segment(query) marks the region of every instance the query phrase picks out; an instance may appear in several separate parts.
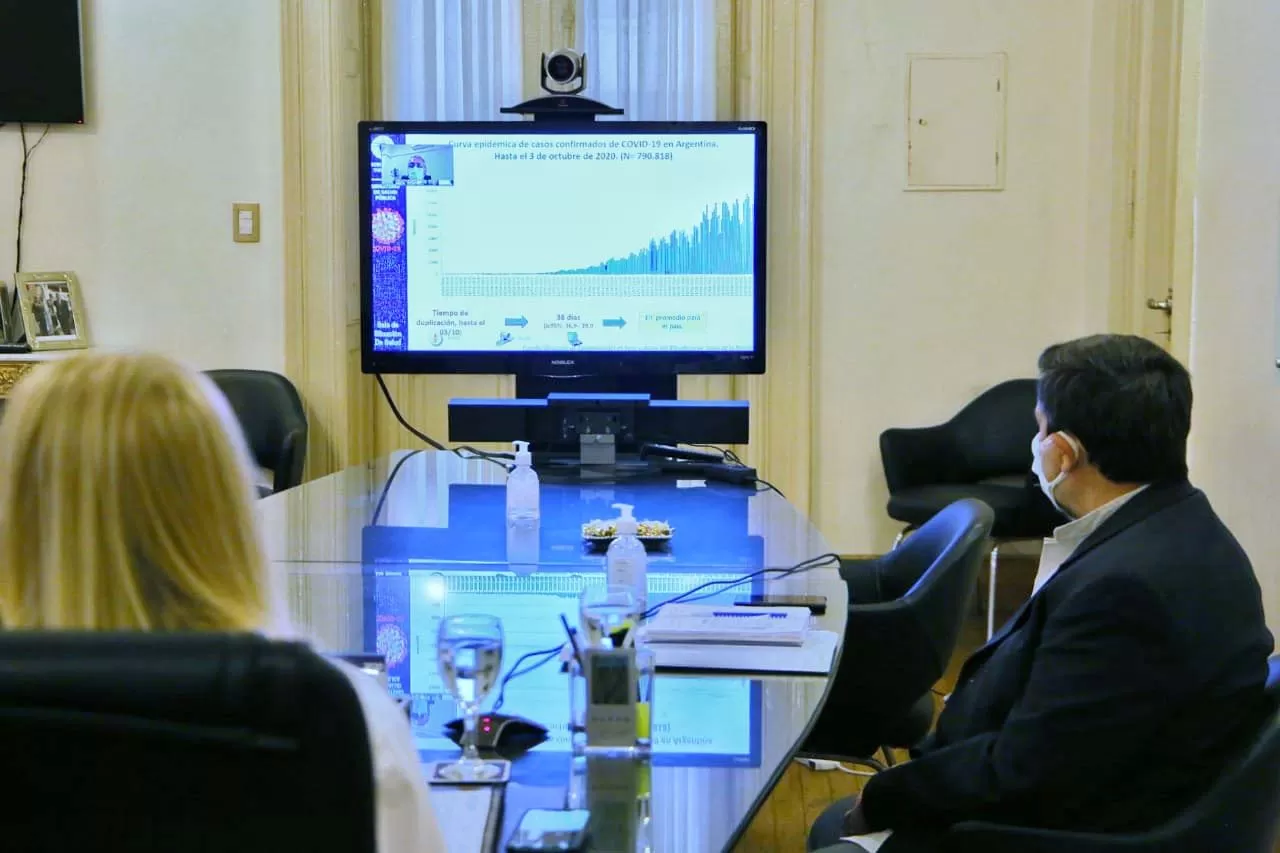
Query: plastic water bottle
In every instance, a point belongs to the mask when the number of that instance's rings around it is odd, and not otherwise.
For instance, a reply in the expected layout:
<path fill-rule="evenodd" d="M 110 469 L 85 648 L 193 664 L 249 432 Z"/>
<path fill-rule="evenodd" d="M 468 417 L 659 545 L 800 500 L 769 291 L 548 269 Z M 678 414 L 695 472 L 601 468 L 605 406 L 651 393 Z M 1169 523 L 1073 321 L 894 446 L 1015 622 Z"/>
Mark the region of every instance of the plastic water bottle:
<path fill-rule="evenodd" d="M 540 517 L 540 481 L 532 466 L 532 458 L 528 442 L 517 440 L 514 444 L 515 450 L 515 468 L 509 473 L 506 489 L 506 509 L 507 523 L 509 527 L 536 527 Z"/>
<path fill-rule="evenodd" d="M 613 507 L 621 512 L 615 523 L 615 537 L 609 546 L 606 556 L 606 578 L 608 584 L 626 586 L 633 589 L 640 615 L 647 611 L 647 554 L 644 546 L 637 536 L 638 523 L 633 514 L 633 506 L 624 504 L 614 504 Z"/>

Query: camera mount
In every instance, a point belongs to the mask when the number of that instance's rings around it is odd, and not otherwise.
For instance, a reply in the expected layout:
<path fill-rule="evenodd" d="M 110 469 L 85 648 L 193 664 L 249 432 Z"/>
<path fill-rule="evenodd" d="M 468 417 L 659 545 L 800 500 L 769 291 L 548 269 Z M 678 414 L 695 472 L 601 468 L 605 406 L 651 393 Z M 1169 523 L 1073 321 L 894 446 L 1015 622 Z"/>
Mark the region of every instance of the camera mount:
<path fill-rule="evenodd" d="M 531 116 L 534 121 L 547 122 L 591 122 L 601 115 L 623 115 L 623 110 L 586 97 L 567 95 L 552 95 L 531 99 L 511 107 L 504 107 L 499 111 L 504 114 L 519 114 Z"/>
<path fill-rule="evenodd" d="M 527 115 L 535 121 L 570 123 L 593 122 L 599 115 L 623 115 L 623 110 L 577 94 L 586 87 L 586 55 L 567 49 L 561 49 L 548 53 L 543 53 L 541 59 L 541 85 L 548 95 L 528 100 L 514 106 L 501 108 L 500 113 Z"/>

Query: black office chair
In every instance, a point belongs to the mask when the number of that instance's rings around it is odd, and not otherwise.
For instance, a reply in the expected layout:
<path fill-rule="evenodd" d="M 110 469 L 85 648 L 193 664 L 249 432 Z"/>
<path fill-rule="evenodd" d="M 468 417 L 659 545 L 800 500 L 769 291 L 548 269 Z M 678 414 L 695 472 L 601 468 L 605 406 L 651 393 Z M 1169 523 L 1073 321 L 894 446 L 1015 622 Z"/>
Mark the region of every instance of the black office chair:
<path fill-rule="evenodd" d="M 958 850 L 981 850 L 985 853 L 1186 853 L 1190 851 L 1229 851 L 1233 853 L 1272 853 L 1280 836 L 1280 658 L 1271 658 L 1267 690 L 1278 710 L 1272 714 L 1256 738 L 1234 759 L 1205 795 L 1172 821 L 1151 831 L 1121 835 L 1037 830 L 976 822 L 960 823 L 948 833 L 955 841 L 947 845 Z"/>
<path fill-rule="evenodd" d="M 261 489 L 263 497 L 301 484 L 307 444 L 308 426 L 302 401 L 294 385 L 285 376 L 269 371 L 229 369 L 206 372 L 228 399 L 240 423 L 257 464 L 273 473 L 273 482 L 270 489 Z"/>
<path fill-rule="evenodd" d="M 1266 690 L 1275 708 L 1260 731 L 1228 766 L 1203 796 L 1167 824 L 1145 832 L 1113 834 L 1034 829 L 981 822 L 964 822 L 950 828 L 942 849 L 946 851 L 981 851 L 985 853 L 1183 853 L 1217 851 L 1233 853 L 1273 853 L 1280 836 L 1280 656 L 1271 658 Z M 810 837 L 810 850 L 814 849 L 814 838 L 828 839 L 838 835 L 839 822 L 853 800 L 844 800 L 832 805 L 817 819 Z M 844 844 L 821 848 L 821 853 L 845 853 L 855 848 Z"/>
<path fill-rule="evenodd" d="M 938 512 L 897 549 L 875 560 L 843 569 L 851 589 L 842 657 L 822 713 L 801 750 L 802 754 L 847 757 L 878 767 L 870 758 L 883 747 L 887 763 L 892 761 L 888 747 L 912 747 L 929 732 L 933 719 L 932 687 L 944 674 L 952 658 L 986 550 L 993 521 L 993 511 L 982 502 L 966 498 Z"/>
<path fill-rule="evenodd" d="M 979 396 L 943 425 L 920 428 L 895 428 L 884 431 L 879 438 L 882 463 L 890 496 L 887 506 L 889 516 L 905 525 L 893 547 L 952 502 L 973 497 L 989 505 L 994 510 L 993 545 L 990 554 L 986 635 L 994 634 L 996 589 L 1000 543 L 1018 540 L 1041 540 L 1063 521 L 1043 495 L 1030 471 L 1032 440 L 1038 430 L 1034 415 L 1037 396 L 1035 379 L 1016 379 L 1000 383 Z"/>
<path fill-rule="evenodd" d="M 376 849 L 373 770 L 366 725 L 358 698 L 347 677 L 302 644 L 270 641 L 255 635 L 44 632 L 0 632 L 0 753 L 8 782 L 0 806 L 5 850 L 65 852 L 93 851 L 247 853 L 294 850 L 374 853 Z"/>

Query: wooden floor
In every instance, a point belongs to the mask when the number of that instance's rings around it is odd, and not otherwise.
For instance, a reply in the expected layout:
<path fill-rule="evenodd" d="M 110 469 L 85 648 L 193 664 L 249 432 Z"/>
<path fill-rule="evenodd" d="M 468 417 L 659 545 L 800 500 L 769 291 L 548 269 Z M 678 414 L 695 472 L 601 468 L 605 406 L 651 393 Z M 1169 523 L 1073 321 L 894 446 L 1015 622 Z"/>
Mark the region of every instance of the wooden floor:
<path fill-rule="evenodd" d="M 735 853 L 803 853 L 809 827 L 826 806 L 835 800 L 859 792 L 865 780 L 839 771 L 817 772 L 792 763 L 735 849 Z M 1005 558 L 1001 560 L 998 588 L 997 625 L 1013 613 L 1030 594 L 1036 567 L 1036 560 Z M 944 695 L 953 690 L 960 664 L 985 641 L 985 615 L 975 608 L 966 626 L 950 669 L 936 687 Z M 986 604 L 985 572 L 976 599 Z"/>

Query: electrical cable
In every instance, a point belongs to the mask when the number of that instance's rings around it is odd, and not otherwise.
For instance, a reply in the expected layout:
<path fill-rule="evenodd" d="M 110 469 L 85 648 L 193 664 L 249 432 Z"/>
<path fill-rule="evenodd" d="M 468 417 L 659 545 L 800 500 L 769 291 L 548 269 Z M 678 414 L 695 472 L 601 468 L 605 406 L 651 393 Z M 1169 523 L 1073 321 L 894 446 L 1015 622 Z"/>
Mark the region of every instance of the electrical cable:
<path fill-rule="evenodd" d="M 411 458 L 424 452 L 423 450 L 419 449 L 408 453 L 396 462 L 383 485 L 371 517 L 370 526 L 377 526 L 379 518 L 388 495 L 391 486 L 404 464 Z"/>
<path fill-rule="evenodd" d="M 509 682 L 513 679 L 529 673 L 539 668 L 549 662 L 560 653 L 562 646 L 557 646 L 553 648 L 529 652 L 518 658 L 500 683 L 499 691 L 491 712 L 495 713 L 500 710 L 505 700 L 505 690 Z M 523 670 L 518 669 L 522 663 L 529 658 L 542 658 Z"/>
<path fill-rule="evenodd" d="M 15 274 L 15 286 L 10 309 L 16 304 L 17 299 L 16 276 L 23 269 L 21 264 L 23 229 L 25 210 L 25 197 L 27 184 L 29 164 L 35 151 L 43 142 L 50 132 L 51 125 L 47 123 L 35 143 L 28 148 L 25 123 L 19 123 L 19 135 L 23 151 L 20 170 L 20 185 L 18 203 L 14 270 Z"/>
<path fill-rule="evenodd" d="M 716 444 L 683 442 L 689 447 L 710 450 L 720 454 L 724 463 L 737 466 L 747 467 L 745 462 L 732 450 Z M 773 491 L 785 500 L 786 496 L 780 489 L 770 482 L 757 476 L 754 481 L 758 491 Z M 673 444 L 681 444 L 677 441 L 672 441 Z"/>
<path fill-rule="evenodd" d="M 858 777 L 871 778 L 877 775 L 877 771 L 869 770 L 856 770 L 848 767 L 842 763 L 837 763 L 835 769 L 846 774 Z"/>
<path fill-rule="evenodd" d="M 699 600 L 721 594 L 729 589 L 764 575 L 776 574 L 783 578 L 814 569 L 833 562 L 839 566 L 839 555 L 832 553 L 826 553 L 801 562 L 787 568 L 768 568 L 759 570 L 732 580 L 720 580 L 708 581 L 674 597 L 651 607 L 642 615 L 642 619 L 650 618 L 666 605 L 676 603 Z M 694 598 L 690 597 L 712 586 L 720 586 L 720 588 Z"/>
<path fill-rule="evenodd" d="M 756 477 L 756 485 L 763 488 L 757 488 L 757 492 L 772 491 L 786 501 L 786 497 L 784 493 L 769 481 Z"/>
<path fill-rule="evenodd" d="M 813 771 L 819 772 L 838 771 L 855 776 L 869 778 L 877 775 L 876 771 L 870 770 L 855 770 L 838 761 L 826 759 L 803 757 L 798 757 L 792 760 Z"/>
<path fill-rule="evenodd" d="M 451 449 L 411 425 L 405 418 L 396 404 L 381 374 L 373 374 L 394 416 L 403 428 L 435 450 L 454 454 L 463 459 L 480 459 L 498 465 L 508 472 L 513 468 L 504 460 L 512 458 L 510 454 L 487 452 L 465 445 Z"/>
<path fill-rule="evenodd" d="M 732 450 L 713 444 L 691 443 L 688 446 L 696 448 L 711 450 L 720 453 L 724 461 L 736 465 L 745 465 L 740 457 Z"/>

